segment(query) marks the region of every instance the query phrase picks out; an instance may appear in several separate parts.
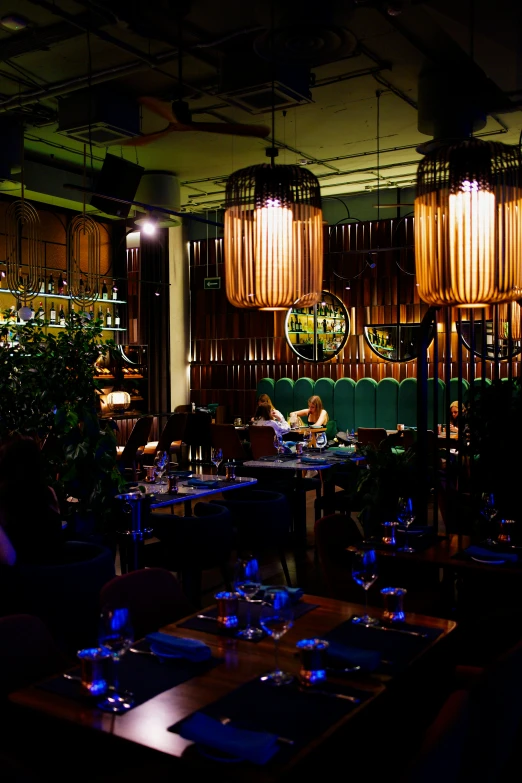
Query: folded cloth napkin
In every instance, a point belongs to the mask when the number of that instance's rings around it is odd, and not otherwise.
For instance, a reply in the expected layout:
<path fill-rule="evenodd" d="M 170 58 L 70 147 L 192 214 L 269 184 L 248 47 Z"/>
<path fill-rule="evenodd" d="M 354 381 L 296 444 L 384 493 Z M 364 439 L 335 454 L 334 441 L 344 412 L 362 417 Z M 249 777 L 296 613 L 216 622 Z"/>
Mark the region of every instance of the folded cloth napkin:
<path fill-rule="evenodd" d="M 286 587 L 287 592 L 290 596 L 292 602 L 295 603 L 302 599 L 304 592 L 302 588 L 296 587 L 294 588 L 290 587 Z M 262 599 L 267 591 L 276 587 L 281 587 L 281 585 L 262 585 L 261 587 L 255 595 L 255 599 Z"/>
<path fill-rule="evenodd" d="M 226 753 L 236 758 L 260 765 L 267 763 L 275 754 L 279 748 L 276 735 L 266 732 L 260 732 L 235 728 L 228 724 L 223 724 L 219 721 L 200 712 L 196 712 L 182 723 L 179 732 L 181 736 L 194 742 Z"/>
<path fill-rule="evenodd" d="M 371 672 L 375 671 L 381 663 L 381 652 L 374 650 L 369 650 L 357 647 L 345 645 L 338 642 L 333 641 L 329 643 L 327 655 L 328 665 L 334 668 L 342 668 L 352 666 L 360 666 L 364 671 Z"/>
<path fill-rule="evenodd" d="M 206 488 L 212 488 L 218 486 L 221 482 L 217 480 L 206 480 L 195 478 L 189 478 L 187 481 L 187 486 Z"/>
<path fill-rule="evenodd" d="M 463 551 L 470 556 L 492 561 L 496 560 L 500 561 L 517 562 L 519 556 L 515 553 L 493 552 L 489 549 L 474 545 L 472 545 Z"/>
<path fill-rule="evenodd" d="M 208 660 L 211 656 L 211 650 L 209 646 L 198 640 L 173 636 L 169 634 L 158 632 L 147 634 L 146 639 L 150 645 L 151 651 L 160 657 L 162 654 L 166 656 L 178 656 L 194 662 L 200 662 Z"/>

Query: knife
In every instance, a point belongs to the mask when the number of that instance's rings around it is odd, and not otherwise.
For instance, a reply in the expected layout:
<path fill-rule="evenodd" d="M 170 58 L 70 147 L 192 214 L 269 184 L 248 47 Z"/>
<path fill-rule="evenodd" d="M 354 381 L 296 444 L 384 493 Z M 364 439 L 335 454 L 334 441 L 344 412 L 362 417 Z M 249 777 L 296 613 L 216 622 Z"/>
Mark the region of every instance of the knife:
<path fill-rule="evenodd" d="M 300 686 L 298 689 L 299 691 L 304 693 L 331 697 L 350 701 L 354 704 L 360 704 L 360 699 L 356 697 L 345 694 L 319 689 L 313 687 L 309 688 Z"/>
<path fill-rule="evenodd" d="M 421 638 L 428 638 L 428 634 L 420 632 L 403 629 L 390 627 L 381 625 L 375 625 L 371 626 L 365 626 L 375 630 L 387 631 L 416 637 Z"/>

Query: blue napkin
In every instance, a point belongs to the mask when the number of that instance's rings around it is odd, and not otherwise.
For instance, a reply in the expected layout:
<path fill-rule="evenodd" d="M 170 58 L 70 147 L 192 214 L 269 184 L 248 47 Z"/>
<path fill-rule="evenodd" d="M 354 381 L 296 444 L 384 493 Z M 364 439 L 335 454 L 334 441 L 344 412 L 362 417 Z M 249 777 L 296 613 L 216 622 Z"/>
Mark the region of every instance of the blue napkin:
<path fill-rule="evenodd" d="M 183 722 L 179 731 L 181 736 L 194 742 L 227 753 L 233 757 L 259 765 L 267 763 L 279 749 L 276 736 L 270 733 L 239 729 L 229 725 L 224 725 L 219 721 L 200 712 L 196 712 Z"/>
<path fill-rule="evenodd" d="M 302 456 L 300 461 L 309 464 L 326 464 L 328 461 L 328 459 L 319 457 L 316 457 Z"/>
<path fill-rule="evenodd" d="M 218 480 L 204 480 L 196 478 L 191 478 L 186 481 L 187 486 L 197 487 L 204 488 L 213 488 L 220 485 L 222 483 Z"/>
<path fill-rule="evenodd" d="M 327 655 L 328 665 L 334 668 L 340 668 L 352 666 L 361 666 L 362 669 L 368 672 L 372 672 L 376 670 L 381 663 L 381 653 L 376 650 L 370 650 L 347 645 L 333 641 L 329 643 Z"/>
<path fill-rule="evenodd" d="M 291 599 L 292 603 L 295 603 L 302 599 L 304 592 L 302 588 L 296 587 L 285 587 Z M 264 596 L 266 591 L 281 586 L 275 585 L 263 585 L 258 591 L 255 595 L 255 599 L 262 599 Z"/>
<path fill-rule="evenodd" d="M 160 657 L 163 653 L 167 657 L 174 656 L 186 659 L 195 662 L 200 662 L 208 660 L 211 656 L 211 650 L 209 646 L 199 640 L 179 637 L 159 632 L 147 634 L 146 639 L 150 645 L 151 651 Z"/>
<path fill-rule="evenodd" d="M 468 555 L 486 560 L 497 561 L 518 562 L 518 555 L 514 553 L 493 552 L 489 549 L 474 545 L 472 545 L 463 551 Z"/>

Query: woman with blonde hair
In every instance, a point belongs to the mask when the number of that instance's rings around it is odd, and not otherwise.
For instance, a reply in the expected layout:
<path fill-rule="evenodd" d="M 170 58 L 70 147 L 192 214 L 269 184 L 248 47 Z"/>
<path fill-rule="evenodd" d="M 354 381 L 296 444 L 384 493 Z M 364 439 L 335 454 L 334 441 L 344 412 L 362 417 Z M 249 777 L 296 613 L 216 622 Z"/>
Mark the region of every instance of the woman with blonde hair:
<path fill-rule="evenodd" d="M 316 427 L 325 427 L 329 419 L 327 411 L 323 407 L 322 399 L 317 395 L 312 395 L 308 401 L 308 409 L 291 412 L 290 417 L 296 416 L 298 417 L 307 416 L 308 425 Z"/>

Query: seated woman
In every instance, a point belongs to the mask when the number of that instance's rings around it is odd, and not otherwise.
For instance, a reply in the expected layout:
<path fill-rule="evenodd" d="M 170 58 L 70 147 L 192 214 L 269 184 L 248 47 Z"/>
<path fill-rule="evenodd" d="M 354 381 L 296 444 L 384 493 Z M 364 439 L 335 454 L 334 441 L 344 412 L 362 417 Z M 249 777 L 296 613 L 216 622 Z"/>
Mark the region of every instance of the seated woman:
<path fill-rule="evenodd" d="M 314 395 L 308 399 L 308 409 L 301 410 L 292 412 L 290 415 L 291 417 L 295 416 L 300 417 L 307 416 L 308 425 L 315 427 L 325 427 L 329 419 L 328 413 L 323 407 L 322 401 L 320 397 L 316 395 Z"/>
<path fill-rule="evenodd" d="M 261 405 L 268 405 L 271 411 L 271 417 L 274 421 L 283 426 L 287 423 L 282 413 L 275 408 L 268 394 L 262 394 L 258 397 L 257 404 L 257 409 Z M 254 422 L 255 416 L 251 420 L 252 424 Z M 256 413 L 257 416 L 257 410 Z"/>
<path fill-rule="evenodd" d="M 273 428 L 275 433 L 282 436 L 284 432 L 290 431 L 290 426 L 283 418 L 282 422 L 276 421 L 273 415 L 273 411 L 268 404 L 263 403 L 258 406 L 252 424 L 254 426 L 269 426 Z"/>
<path fill-rule="evenodd" d="M 466 410 L 464 406 L 459 406 L 459 401 L 453 401 L 450 406 L 450 432 L 457 433 L 460 427 L 464 427 L 465 423 L 465 418 Z"/>
<path fill-rule="evenodd" d="M 37 442 L 31 437 L 17 435 L 3 442 L 0 448 L 0 526 L 16 553 L 16 563 L 41 563 L 53 561 L 60 555 L 64 539 L 60 509 L 55 492 L 48 484 L 44 458 Z M 0 562 L 13 565 L 12 554 L 4 541 L 0 551 Z"/>

